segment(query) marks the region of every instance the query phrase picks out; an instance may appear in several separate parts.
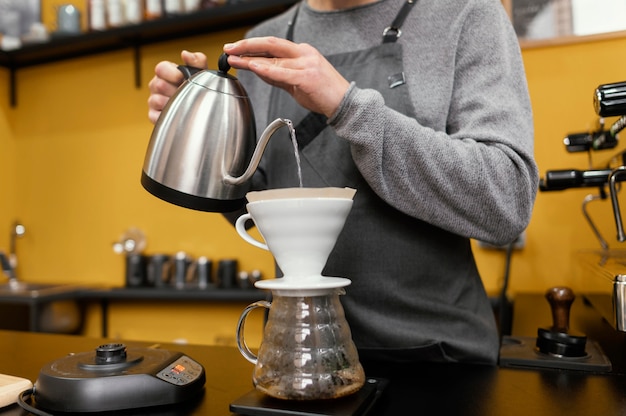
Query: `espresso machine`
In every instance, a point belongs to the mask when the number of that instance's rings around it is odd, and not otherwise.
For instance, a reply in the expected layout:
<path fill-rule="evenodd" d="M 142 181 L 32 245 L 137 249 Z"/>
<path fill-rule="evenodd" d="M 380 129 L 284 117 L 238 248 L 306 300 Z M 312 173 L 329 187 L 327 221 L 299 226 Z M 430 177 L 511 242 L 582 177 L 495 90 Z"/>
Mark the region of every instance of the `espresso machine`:
<path fill-rule="evenodd" d="M 617 331 L 626 332 L 626 250 L 610 248 L 609 241 L 602 234 L 587 209 L 590 203 L 610 199 L 611 208 L 616 228 L 617 242 L 625 242 L 626 238 L 618 196 L 622 183 L 626 178 L 626 151 L 617 152 L 606 162 L 594 168 L 590 157 L 595 152 L 613 149 L 617 146 L 619 138 L 618 134 L 626 127 L 626 81 L 599 85 L 594 92 L 593 100 L 595 111 L 599 118 L 595 131 L 567 135 L 563 142 L 568 152 L 589 152 L 590 168 L 585 170 L 570 169 L 566 170 L 549 170 L 541 180 L 540 191 L 544 192 L 580 188 L 595 188 L 598 192 L 587 195 L 582 202 L 582 212 L 598 241 L 600 248 L 576 253 L 582 273 L 578 291 Z M 605 126 L 605 117 L 619 117 L 609 127 Z"/>

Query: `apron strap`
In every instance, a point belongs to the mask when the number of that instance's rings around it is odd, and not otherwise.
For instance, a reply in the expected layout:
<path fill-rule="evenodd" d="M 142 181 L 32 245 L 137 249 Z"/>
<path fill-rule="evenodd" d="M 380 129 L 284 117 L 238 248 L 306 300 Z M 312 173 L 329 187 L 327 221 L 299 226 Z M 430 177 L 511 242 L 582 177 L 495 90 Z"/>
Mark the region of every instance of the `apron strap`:
<path fill-rule="evenodd" d="M 407 0 L 394 20 L 391 25 L 383 30 L 383 43 L 393 43 L 400 37 L 402 33 L 400 29 L 405 19 L 411 10 L 413 5 L 419 0 Z"/>
<path fill-rule="evenodd" d="M 327 117 L 324 115 L 319 113 L 309 112 L 298 124 L 295 128 L 296 133 L 298 134 L 298 145 L 299 151 L 303 149 L 327 127 Z"/>
<path fill-rule="evenodd" d="M 300 7 L 300 2 L 296 7 L 293 15 L 291 19 L 288 23 L 288 27 L 286 35 L 286 40 L 293 41 L 293 37 L 295 24 L 297 19 Z"/>
<path fill-rule="evenodd" d="M 309 112 L 305 118 L 301 120 L 295 128 L 298 133 L 298 145 L 300 151 L 304 148 L 327 127 L 327 119 L 324 115 L 311 112 Z M 384 29 L 383 34 L 383 43 L 393 43 L 401 36 L 401 32 L 400 28 L 408 15 L 412 9 L 412 6 L 419 0 L 407 0 L 399 12 L 390 26 Z M 287 40 L 293 41 L 293 37 L 294 29 L 300 7 L 300 4 L 298 4 L 292 17 L 288 24 L 286 36 Z M 394 81 L 390 84 L 390 88 L 402 84 L 404 80 L 402 82 Z M 273 88 L 271 93 L 273 97 L 276 88 Z"/>
<path fill-rule="evenodd" d="M 401 27 L 411 10 L 413 5 L 417 3 L 418 0 L 407 0 L 390 26 L 389 26 L 383 30 L 383 43 L 394 43 L 401 35 Z M 293 36 L 295 24 L 297 19 L 300 7 L 300 4 L 298 4 L 291 19 L 288 23 L 288 27 L 286 35 L 287 40 L 293 41 Z"/>

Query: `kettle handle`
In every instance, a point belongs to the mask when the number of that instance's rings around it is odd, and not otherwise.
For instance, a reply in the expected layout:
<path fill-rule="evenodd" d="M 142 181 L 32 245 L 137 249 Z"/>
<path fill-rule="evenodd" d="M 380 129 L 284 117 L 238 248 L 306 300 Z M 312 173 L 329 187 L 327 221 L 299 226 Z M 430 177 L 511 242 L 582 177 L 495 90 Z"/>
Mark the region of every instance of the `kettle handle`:
<path fill-rule="evenodd" d="M 244 328 L 246 319 L 249 313 L 253 310 L 257 308 L 264 308 L 269 309 L 271 306 L 271 302 L 267 301 L 257 301 L 247 306 L 242 313 L 239 319 L 237 326 L 237 331 L 236 336 L 237 346 L 239 350 L 243 357 L 251 363 L 256 365 L 258 360 L 258 356 L 253 353 L 249 348 L 246 343 L 244 337 Z"/>
<path fill-rule="evenodd" d="M 226 53 L 222 53 L 218 60 L 218 74 L 223 76 L 228 74 L 226 73 L 232 68 L 228 63 L 228 56 Z M 184 75 L 185 79 L 189 79 L 192 76 L 199 72 L 204 71 L 204 69 L 186 65 L 178 65 L 177 67 Z"/>
<path fill-rule="evenodd" d="M 179 65 L 178 64 L 177 69 L 182 72 L 186 80 L 197 73 L 203 71 L 203 69 L 195 67 L 184 65 Z"/>

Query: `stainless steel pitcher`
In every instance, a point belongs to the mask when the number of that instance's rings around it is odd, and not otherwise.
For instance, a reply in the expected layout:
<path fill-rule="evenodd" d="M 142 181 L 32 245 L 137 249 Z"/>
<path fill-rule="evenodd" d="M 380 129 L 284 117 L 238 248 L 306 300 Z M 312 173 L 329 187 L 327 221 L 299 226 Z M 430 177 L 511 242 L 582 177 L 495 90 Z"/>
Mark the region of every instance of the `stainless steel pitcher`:
<path fill-rule="evenodd" d="M 262 133 L 257 146 L 254 114 L 247 93 L 236 77 L 228 74 L 230 67 L 227 62 L 227 55 L 223 54 L 218 61 L 218 71 L 197 69 L 183 66 L 179 67 L 186 79 L 164 108 L 153 130 L 144 163 L 141 182 L 145 189 L 160 199 L 184 207 L 203 211 L 228 212 L 241 208 L 245 203 L 245 195 L 250 189 L 250 180 L 273 133 L 282 126 L 293 127 L 288 119 L 276 119 Z"/>

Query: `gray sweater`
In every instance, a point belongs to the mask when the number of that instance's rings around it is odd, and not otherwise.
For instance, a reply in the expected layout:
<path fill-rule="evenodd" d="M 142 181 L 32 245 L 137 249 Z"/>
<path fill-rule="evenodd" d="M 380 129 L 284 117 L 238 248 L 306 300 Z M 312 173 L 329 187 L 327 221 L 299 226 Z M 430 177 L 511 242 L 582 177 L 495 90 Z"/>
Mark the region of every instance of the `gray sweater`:
<path fill-rule="evenodd" d="M 420 0 L 405 22 L 399 41 L 403 46 L 407 80 L 417 114 L 415 118 L 409 118 L 387 109 L 377 91 L 359 89 L 358 84 L 350 90 L 337 114 L 331 121 L 338 135 L 351 143 L 355 162 L 370 185 L 385 201 L 405 213 L 457 234 L 497 244 L 506 243 L 516 238 L 528 225 L 538 185 L 538 172 L 533 157 L 533 123 L 523 65 L 516 36 L 499 0 Z M 385 0 L 346 12 L 316 12 L 305 6 L 301 10 L 295 28 L 294 41 L 310 43 L 325 55 L 367 48 L 381 43 L 381 31 L 389 25 L 405 0 Z M 239 77 L 253 100 L 256 109 L 266 108 L 263 102 L 270 97 L 268 85 L 240 70 Z M 253 29 L 247 36 L 285 36 L 290 11 Z M 264 111 L 256 111 L 258 130 L 262 132 L 269 122 Z"/>
<path fill-rule="evenodd" d="M 419 0 L 402 27 L 402 35 L 398 41 L 403 47 L 404 70 L 416 114 L 411 118 L 388 108 L 377 91 L 352 85 L 337 112 L 328 122 L 338 136 L 350 143 L 354 162 L 369 185 L 380 198 L 402 213 L 452 234 L 468 239 L 473 238 L 502 245 L 515 239 L 528 226 L 538 185 L 538 172 L 533 157 L 533 122 L 522 60 L 516 36 L 499 0 Z M 398 295 L 407 305 L 402 313 L 373 311 L 376 296 L 393 300 L 392 285 L 377 286 L 378 293 L 348 287 L 347 316 L 369 315 L 377 323 L 355 323 L 359 331 L 378 330 L 386 333 L 374 341 L 363 334 L 357 335 L 359 347 L 409 348 L 422 341 L 433 340 L 456 346 L 448 351 L 449 359 L 458 360 L 496 362 L 498 346 L 493 324 L 488 323 L 486 298 L 472 260 L 468 258 L 466 276 L 443 276 L 428 289 L 407 281 L 421 279 L 420 274 L 394 277 L 407 280 L 404 291 Z M 382 0 L 375 3 L 344 11 L 318 12 L 303 4 L 295 27 L 294 42 L 311 44 L 325 55 L 370 48 L 382 43 L 382 30 L 390 25 L 405 0 Z M 240 71 L 238 75 L 252 99 L 259 133 L 269 124 L 266 110 L 270 87 L 248 72 Z M 285 36 L 292 10 L 254 27 L 247 36 Z M 417 329 L 403 328 L 402 336 L 394 337 L 393 325 L 403 326 L 406 319 L 415 320 Z M 407 290 L 415 285 L 418 292 L 413 298 Z M 441 305 L 419 306 L 436 299 Z M 450 259 L 462 258 L 466 253 L 458 253 Z M 466 283 L 455 283 L 454 279 L 466 279 Z M 435 282 L 437 277 L 432 274 L 428 278 Z M 422 326 L 418 322 L 427 314 Z"/>

